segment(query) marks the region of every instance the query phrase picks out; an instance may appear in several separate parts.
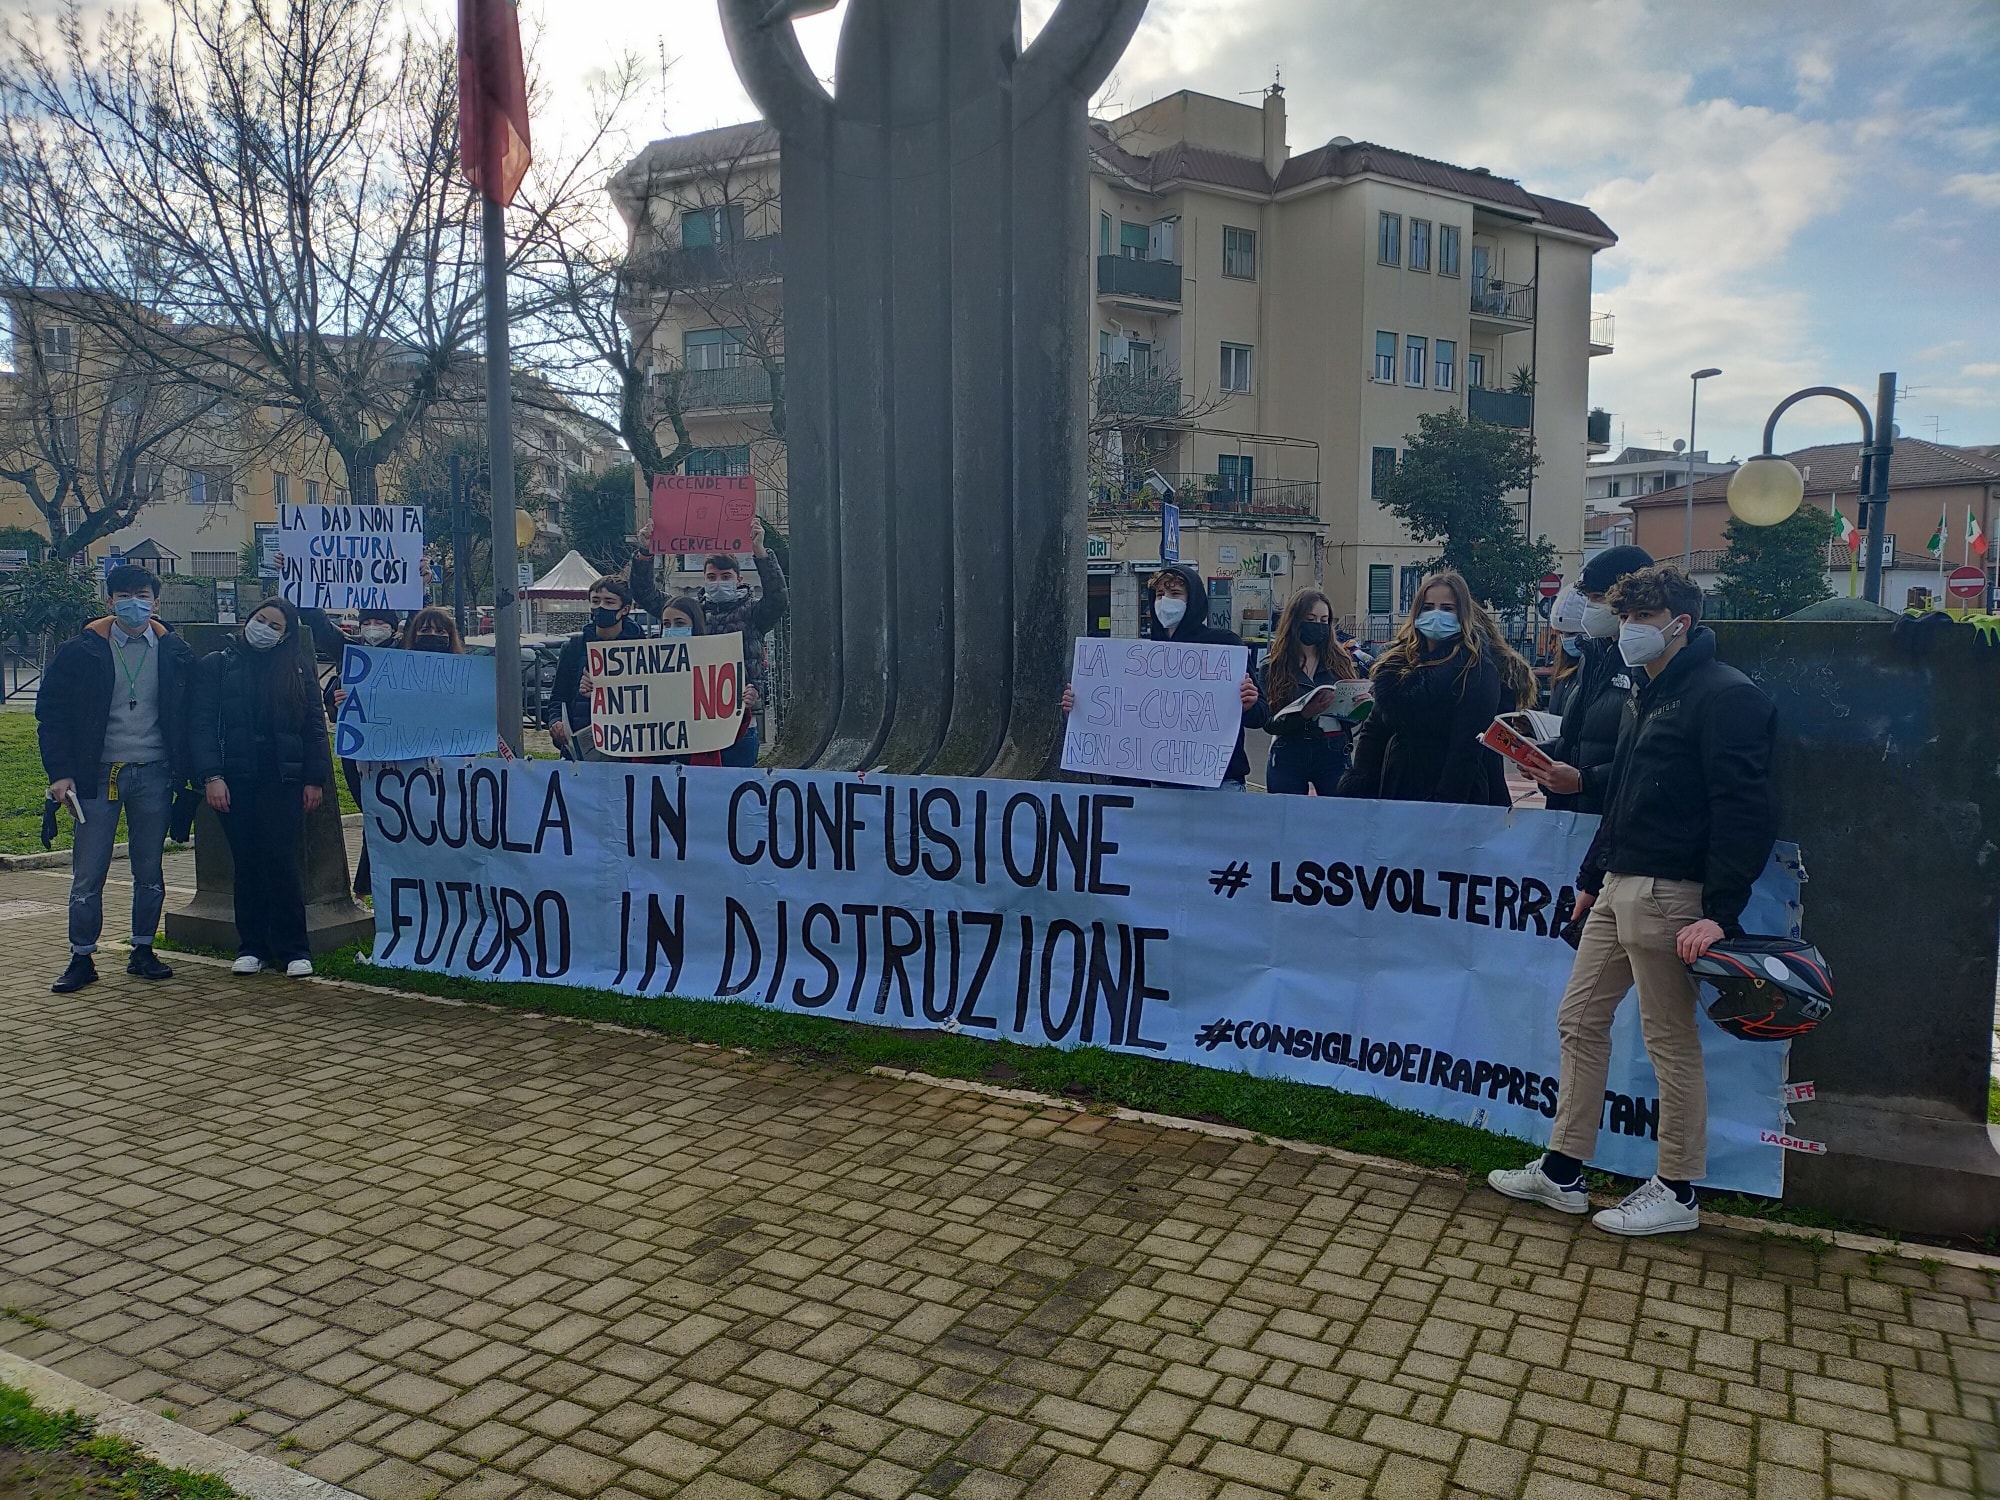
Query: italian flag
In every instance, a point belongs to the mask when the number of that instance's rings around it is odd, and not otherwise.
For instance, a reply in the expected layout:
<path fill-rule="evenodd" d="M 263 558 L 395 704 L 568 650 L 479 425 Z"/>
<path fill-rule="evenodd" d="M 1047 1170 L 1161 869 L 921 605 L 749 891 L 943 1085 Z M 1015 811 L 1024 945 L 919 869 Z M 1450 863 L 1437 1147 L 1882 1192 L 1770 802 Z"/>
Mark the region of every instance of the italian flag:
<path fill-rule="evenodd" d="M 1988 545 L 1984 534 L 1972 509 L 1968 506 L 1966 541 L 1972 551 L 1983 556 L 1987 552 Z"/>
<path fill-rule="evenodd" d="M 1947 525 L 1946 513 L 1941 510 L 1940 518 L 1937 529 L 1926 545 L 1926 550 L 1942 561 Z"/>
<path fill-rule="evenodd" d="M 1840 511 L 1836 500 L 1832 506 L 1832 513 L 1837 527 L 1836 538 L 1851 550 L 1858 550 L 1860 543 L 1860 534 L 1858 528 Z"/>

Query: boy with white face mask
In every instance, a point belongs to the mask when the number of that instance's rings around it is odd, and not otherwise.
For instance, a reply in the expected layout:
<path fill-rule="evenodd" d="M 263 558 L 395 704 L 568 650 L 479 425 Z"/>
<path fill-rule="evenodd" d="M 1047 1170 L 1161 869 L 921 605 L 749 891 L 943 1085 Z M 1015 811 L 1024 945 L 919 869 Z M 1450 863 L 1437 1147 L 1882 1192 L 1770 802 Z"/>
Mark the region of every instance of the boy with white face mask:
<path fill-rule="evenodd" d="M 1697 985 L 1686 967 L 1724 937 L 1740 935 L 1739 919 L 1774 843 L 1776 822 L 1771 770 L 1776 714 L 1767 696 L 1743 674 L 1717 660 L 1715 634 L 1700 624 L 1701 591 L 1678 568 L 1644 568 L 1613 586 L 1608 601 L 1620 618 L 1618 651 L 1641 680 L 1625 711 L 1602 822 L 1579 875 L 1578 912 L 1587 913 L 1571 978 L 1559 1012 L 1562 1052 L 1559 1104 L 1547 1155 L 1522 1170 L 1491 1172 L 1489 1182 L 1501 1193 L 1581 1214 L 1589 1208 L 1580 1171 L 1595 1149 L 1608 1070 L 1612 1019 L 1626 989 L 1636 983 L 1643 1037 L 1660 1082 L 1658 1174 L 1619 1206 L 1596 1215 L 1597 1226 L 1622 1236 L 1683 1232 L 1700 1223 L 1693 1183 L 1705 1174 L 1707 1102 L 1696 1016 Z"/>
<path fill-rule="evenodd" d="M 155 955 L 153 943 L 165 896 L 162 856 L 174 796 L 187 768 L 186 703 L 196 661 L 184 638 L 155 618 L 160 582 L 145 569 L 129 564 L 110 569 L 106 581 L 109 611 L 61 648 L 45 671 L 36 701 L 40 750 L 49 779 L 48 799 L 82 814 L 75 828 L 69 913 L 70 961 L 51 990 L 69 994 L 98 979 L 94 959 L 102 924 L 102 896 L 122 813 L 133 880 L 131 950 L 126 972 L 149 981 L 170 978 L 173 970 Z"/>

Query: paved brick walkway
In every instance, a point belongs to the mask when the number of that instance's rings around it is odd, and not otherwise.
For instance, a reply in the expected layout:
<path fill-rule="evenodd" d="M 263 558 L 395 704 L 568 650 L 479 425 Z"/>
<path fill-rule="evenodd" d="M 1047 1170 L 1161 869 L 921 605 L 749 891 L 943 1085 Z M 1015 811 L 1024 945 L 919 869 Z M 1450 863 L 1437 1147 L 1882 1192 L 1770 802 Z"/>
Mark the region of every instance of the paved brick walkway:
<path fill-rule="evenodd" d="M 0 1300 L 49 1323 L 0 1319 L 0 1345 L 373 1497 L 805 1497 L 1250 1497 L 1939 1496 L 2000 1495 L 2000 1289 L 1986 1273 L 1703 1232 L 1686 1243 L 1631 1244 L 1458 1185 L 1301 1154 L 553 1022 L 198 969 L 160 987 L 114 977 L 74 998 L 49 995 L 61 883 L 0 877 Z"/>

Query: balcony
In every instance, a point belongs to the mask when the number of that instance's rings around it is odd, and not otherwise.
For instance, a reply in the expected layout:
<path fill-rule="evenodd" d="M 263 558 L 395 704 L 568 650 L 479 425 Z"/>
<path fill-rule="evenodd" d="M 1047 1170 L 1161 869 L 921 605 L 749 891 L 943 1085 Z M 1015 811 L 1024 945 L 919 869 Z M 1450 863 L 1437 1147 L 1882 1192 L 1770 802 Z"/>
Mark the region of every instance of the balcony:
<path fill-rule="evenodd" d="M 1609 313 L 1593 312 L 1590 318 L 1588 341 L 1588 351 L 1591 356 L 1609 355 L 1613 352 L 1615 340 L 1615 317 Z"/>
<path fill-rule="evenodd" d="M 1231 518 L 1254 521 L 1318 521 L 1318 483 L 1313 481 L 1268 480 L 1209 474 L 1176 474 L 1164 476 L 1177 489 L 1176 502 L 1184 518 Z M 1092 516 L 1158 516 L 1161 499 L 1137 479 L 1124 483 L 1095 486 L 1090 494 L 1088 509 Z"/>
<path fill-rule="evenodd" d="M 1502 333 L 1524 331 L 1533 326 L 1536 314 L 1535 288 L 1531 285 L 1507 283 L 1490 279 L 1473 281 L 1470 296 L 1470 311 L 1474 329 L 1481 332 Z"/>
<path fill-rule="evenodd" d="M 777 281 L 783 274 L 782 234 L 743 239 L 732 244 L 677 248 L 658 252 L 657 259 L 641 280 L 657 279 L 660 291 L 729 283 L 750 284 Z"/>
<path fill-rule="evenodd" d="M 1508 391 L 1472 387 L 1467 390 L 1467 414 L 1471 419 L 1501 426 L 1526 429 L 1532 426 L 1533 406 L 1531 397 Z"/>
<path fill-rule="evenodd" d="M 1177 375 L 1134 375 L 1111 370 L 1097 377 L 1096 408 L 1100 415 L 1108 416 L 1173 420 L 1179 415 L 1181 404 L 1181 381 Z"/>
<path fill-rule="evenodd" d="M 1182 300 L 1182 267 L 1170 261 L 1141 260 L 1115 255 L 1100 255 L 1097 259 L 1097 293 L 1102 298 L 1148 305 L 1166 304 L 1177 308 Z"/>
<path fill-rule="evenodd" d="M 768 406 L 771 400 L 769 375 L 761 364 L 752 361 L 717 369 L 690 369 L 679 372 L 679 391 L 682 410 L 689 412 L 707 411 L 731 408 Z"/>

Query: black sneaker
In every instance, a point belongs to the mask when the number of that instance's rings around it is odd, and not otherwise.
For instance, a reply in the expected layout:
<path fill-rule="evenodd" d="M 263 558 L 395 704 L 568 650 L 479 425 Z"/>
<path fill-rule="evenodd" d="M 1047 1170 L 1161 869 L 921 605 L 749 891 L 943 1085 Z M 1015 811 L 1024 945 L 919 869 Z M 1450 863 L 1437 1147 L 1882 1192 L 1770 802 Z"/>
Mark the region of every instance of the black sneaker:
<path fill-rule="evenodd" d="M 174 970 L 157 957 L 151 944 L 132 948 L 126 972 L 131 975 L 155 981 L 173 978 Z"/>
<path fill-rule="evenodd" d="M 52 992 L 60 994 L 72 993 L 96 981 L 98 977 L 93 958 L 90 954 L 74 954 L 62 975 L 51 987 Z"/>

